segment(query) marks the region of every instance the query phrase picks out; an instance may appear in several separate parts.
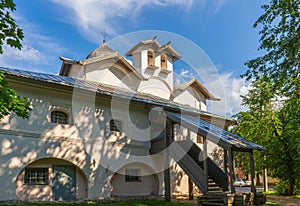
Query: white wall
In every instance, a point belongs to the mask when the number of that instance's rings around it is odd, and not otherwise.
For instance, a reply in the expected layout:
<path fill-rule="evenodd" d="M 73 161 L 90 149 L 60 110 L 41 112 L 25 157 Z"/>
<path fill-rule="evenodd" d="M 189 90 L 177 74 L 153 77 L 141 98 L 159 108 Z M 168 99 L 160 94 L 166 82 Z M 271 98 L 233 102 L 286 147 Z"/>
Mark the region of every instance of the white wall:
<path fill-rule="evenodd" d="M 198 95 L 191 89 L 187 89 L 183 91 L 176 96 L 173 101 L 176 102 L 186 105 L 187 105 L 194 108 L 204 111 L 206 111 L 206 101 L 203 95 L 202 97 L 201 95 L 200 99 Z"/>
<path fill-rule="evenodd" d="M 132 108 L 128 108 L 125 103 L 116 98 L 110 101 L 100 98 L 95 101 L 95 96 L 85 93 L 81 93 L 75 89 L 69 93 L 61 90 L 54 87 L 48 88 L 41 85 L 27 85 L 23 82 L 20 84 L 10 84 L 13 88 L 17 89 L 19 95 L 23 95 L 27 96 L 34 106 L 27 121 L 13 115 L 4 118 L 0 123 L 0 143 L 1 147 L 0 170 L 0 181 L 3 187 L 0 187 L 0 201 L 16 199 L 16 182 L 18 174 L 29 164 L 39 159 L 51 157 L 68 161 L 77 166 L 84 174 L 88 179 L 88 199 L 96 199 L 110 196 L 110 178 L 112 174 L 123 166 L 127 162 L 136 162 L 135 157 L 139 158 L 141 163 L 145 155 L 146 160 L 156 172 L 161 172 L 163 165 L 159 156 L 153 157 L 149 156 L 150 142 L 150 135 L 146 133 L 149 126 L 148 115 L 148 111 L 144 105 L 137 105 Z M 51 110 L 56 108 L 63 109 L 71 114 L 71 125 L 55 124 L 50 122 L 50 114 Z M 120 119 L 124 124 L 124 134 L 111 133 L 109 129 L 109 122 L 112 117 Z M 85 190 L 85 186 L 78 190 L 78 196 L 82 196 Z M 159 193 L 162 194 L 162 177 L 158 177 L 160 182 Z M 135 126 L 138 130 L 132 131 Z M 132 136 L 133 133 L 137 135 Z"/>

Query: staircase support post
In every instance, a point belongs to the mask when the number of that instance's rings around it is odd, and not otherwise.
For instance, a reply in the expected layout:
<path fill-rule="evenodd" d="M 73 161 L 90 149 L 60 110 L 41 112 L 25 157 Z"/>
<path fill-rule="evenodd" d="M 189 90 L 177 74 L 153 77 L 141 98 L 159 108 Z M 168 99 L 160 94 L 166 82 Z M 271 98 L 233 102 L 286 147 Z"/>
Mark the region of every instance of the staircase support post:
<path fill-rule="evenodd" d="M 235 193 L 235 189 L 233 183 L 234 177 L 234 173 L 233 158 L 233 152 L 231 148 L 228 151 L 229 161 L 230 179 L 230 190 L 231 194 L 234 194 Z"/>
<path fill-rule="evenodd" d="M 165 129 L 165 150 L 164 165 L 165 163 L 164 178 L 165 196 L 165 200 L 166 202 L 170 202 L 171 200 L 171 190 L 170 173 L 170 165 L 169 150 L 167 149 L 170 145 L 170 138 L 174 139 L 173 134 L 174 134 L 173 129 L 173 123 L 168 119 L 167 118 Z"/>
<path fill-rule="evenodd" d="M 251 192 L 255 194 L 256 194 L 256 189 L 254 185 L 254 178 L 255 174 L 254 167 L 254 160 L 253 151 L 252 149 L 249 153 L 250 160 L 250 164 L 251 180 Z"/>
<path fill-rule="evenodd" d="M 226 191 L 227 191 L 229 190 L 228 185 L 228 151 L 224 148 L 223 147 L 224 159 L 224 171 L 226 179 L 226 184 L 227 182 L 226 187 Z"/>
<path fill-rule="evenodd" d="M 189 176 L 188 178 L 188 192 L 189 200 L 193 200 L 194 197 L 193 192 L 193 183 L 191 179 L 190 178 Z"/>
<path fill-rule="evenodd" d="M 205 195 L 208 191 L 208 168 L 207 153 L 207 141 L 206 137 L 204 137 L 203 142 L 203 164 L 204 168 L 203 166 L 205 176 L 205 180 L 204 184 L 205 188 L 203 189 L 205 189 L 204 193 Z"/>

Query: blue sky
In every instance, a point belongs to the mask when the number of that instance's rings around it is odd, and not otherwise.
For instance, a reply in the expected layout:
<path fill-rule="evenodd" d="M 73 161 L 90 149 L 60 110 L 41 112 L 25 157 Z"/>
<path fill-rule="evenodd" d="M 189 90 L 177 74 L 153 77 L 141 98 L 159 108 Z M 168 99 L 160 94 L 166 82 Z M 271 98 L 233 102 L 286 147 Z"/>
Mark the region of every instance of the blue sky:
<path fill-rule="evenodd" d="M 101 44 L 102 40 L 101 31 L 105 30 L 110 34 L 107 40 L 109 41 L 121 35 L 142 30 L 156 30 L 170 32 L 188 39 L 198 45 L 212 61 L 222 81 L 223 93 L 218 93 L 218 87 L 212 79 L 205 82 L 207 87 L 217 96 L 222 98 L 225 103 L 225 112 L 219 111 L 214 112 L 229 116 L 241 110 L 239 94 L 245 94 L 249 86 L 238 76 L 247 70 L 243 62 L 259 55 L 258 51 L 259 41 L 258 29 L 251 27 L 255 21 L 264 11 L 259 7 L 268 1 L 231 0 L 121 0 L 15 0 L 18 9 L 14 14 L 16 21 L 24 31 L 25 36 L 22 52 L 4 46 L 4 54 L 0 56 L 0 66 L 10 67 L 56 74 L 60 71 L 61 62 L 58 57 L 63 56 L 73 59 L 84 59 L 90 52 Z M 186 71 L 183 64 L 178 64 L 177 73 L 187 79 L 192 78 L 192 74 Z"/>

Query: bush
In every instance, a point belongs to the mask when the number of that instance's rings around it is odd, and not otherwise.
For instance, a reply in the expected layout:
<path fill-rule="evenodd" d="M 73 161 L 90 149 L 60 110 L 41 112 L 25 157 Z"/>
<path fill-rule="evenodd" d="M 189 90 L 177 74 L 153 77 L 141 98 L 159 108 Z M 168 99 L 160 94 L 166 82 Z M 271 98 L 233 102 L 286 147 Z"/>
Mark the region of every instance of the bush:
<path fill-rule="evenodd" d="M 288 182 L 286 181 L 280 180 L 277 184 L 276 182 L 275 190 L 276 190 L 278 194 L 283 195 L 287 195 L 288 193 Z"/>
<path fill-rule="evenodd" d="M 281 180 L 281 182 L 280 180 L 277 184 L 276 182 L 275 189 L 279 195 L 287 195 L 288 193 L 288 182 L 286 181 Z M 292 195 L 299 195 L 300 193 L 300 186 L 299 182 L 296 182 L 294 188 L 294 194 Z"/>

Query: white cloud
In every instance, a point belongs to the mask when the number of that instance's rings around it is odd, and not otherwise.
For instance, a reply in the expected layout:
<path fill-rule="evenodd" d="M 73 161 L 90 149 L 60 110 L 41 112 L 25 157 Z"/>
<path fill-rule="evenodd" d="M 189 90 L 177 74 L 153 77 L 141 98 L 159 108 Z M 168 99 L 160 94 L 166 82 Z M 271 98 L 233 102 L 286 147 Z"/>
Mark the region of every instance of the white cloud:
<path fill-rule="evenodd" d="M 187 11 L 195 4 L 205 5 L 209 5 L 209 7 L 214 7 L 216 11 L 225 4 L 226 0 L 155 0 L 104 0 L 63 0 L 65 1 L 57 0 L 52 0 L 54 3 L 64 7 L 64 17 L 66 17 L 68 23 L 74 24 L 82 34 L 88 38 L 93 40 L 98 43 L 99 39 L 99 34 L 104 30 L 110 34 L 113 35 L 120 33 L 122 29 L 123 25 L 119 25 L 119 18 L 125 18 L 129 22 L 141 12 L 143 8 L 147 7 L 154 6 L 166 7 L 175 6 Z"/>
<path fill-rule="evenodd" d="M 22 45 L 23 45 L 22 50 L 19 50 L 6 45 L 3 46 L 3 53 L 0 57 L 0 66 L 5 67 L 17 68 L 27 70 L 46 72 L 51 73 L 55 73 L 60 67 L 60 62 L 58 58 L 61 54 L 67 50 L 64 48 L 53 38 L 42 34 L 42 31 L 35 25 L 26 21 L 26 19 L 19 16 L 14 16 L 20 28 L 22 28 L 25 36 Z"/>
<path fill-rule="evenodd" d="M 221 99 L 221 101 L 211 101 L 209 105 L 209 110 L 217 114 L 229 117 L 236 114 L 241 111 L 246 110 L 242 105 L 242 100 L 240 95 L 244 95 L 249 91 L 250 85 L 246 83 L 244 79 L 235 77 L 230 73 L 222 73 L 217 75 L 219 76 L 216 78 L 212 76 L 205 80 L 206 85 L 209 90 L 217 97 Z"/>
<path fill-rule="evenodd" d="M 197 78 L 203 85 L 210 92 L 216 97 L 221 99 L 221 101 L 207 101 L 208 106 L 207 111 L 223 116 L 230 117 L 236 114 L 241 111 L 244 111 L 246 108 L 242 106 L 242 100 L 240 95 L 246 95 L 250 88 L 250 84 L 245 82 L 245 80 L 241 78 L 233 76 L 233 73 L 227 72 L 222 73 L 218 72 L 216 67 L 212 66 L 214 67 L 209 68 L 195 69 L 176 69 L 174 76 L 174 84 L 177 85 L 181 84 L 190 80 L 193 78 Z"/>

